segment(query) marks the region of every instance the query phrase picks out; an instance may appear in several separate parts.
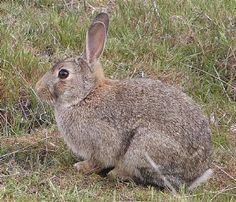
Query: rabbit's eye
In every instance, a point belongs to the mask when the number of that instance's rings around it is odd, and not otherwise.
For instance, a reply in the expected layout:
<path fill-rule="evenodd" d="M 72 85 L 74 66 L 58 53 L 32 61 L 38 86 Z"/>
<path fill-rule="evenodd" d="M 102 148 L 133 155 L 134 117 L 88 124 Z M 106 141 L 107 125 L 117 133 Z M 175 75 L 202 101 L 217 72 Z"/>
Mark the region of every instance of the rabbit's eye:
<path fill-rule="evenodd" d="M 66 79 L 69 75 L 69 71 L 65 69 L 61 69 L 58 74 L 58 77 L 61 79 Z"/>

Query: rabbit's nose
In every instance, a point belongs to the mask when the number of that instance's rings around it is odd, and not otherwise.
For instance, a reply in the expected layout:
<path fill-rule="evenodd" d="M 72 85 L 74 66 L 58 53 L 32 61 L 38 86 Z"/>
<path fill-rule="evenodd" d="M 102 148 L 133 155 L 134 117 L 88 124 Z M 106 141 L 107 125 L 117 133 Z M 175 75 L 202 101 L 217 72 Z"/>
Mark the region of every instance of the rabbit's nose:
<path fill-rule="evenodd" d="M 46 81 L 47 77 L 45 76 L 44 76 L 36 83 L 35 88 L 36 91 L 39 96 L 42 97 L 48 90 L 47 82 Z"/>
<path fill-rule="evenodd" d="M 36 89 L 37 93 L 41 93 L 39 92 L 43 91 L 43 89 L 47 88 L 48 83 L 49 79 L 48 73 L 45 73 L 36 84 L 35 87 L 35 91 Z"/>

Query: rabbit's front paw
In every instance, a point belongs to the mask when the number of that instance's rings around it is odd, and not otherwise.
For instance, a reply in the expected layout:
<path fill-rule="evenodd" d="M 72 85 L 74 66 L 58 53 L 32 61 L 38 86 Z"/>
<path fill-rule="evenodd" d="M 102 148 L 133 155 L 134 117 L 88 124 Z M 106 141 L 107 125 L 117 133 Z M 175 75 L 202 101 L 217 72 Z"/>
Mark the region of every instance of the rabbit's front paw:
<path fill-rule="evenodd" d="M 96 173 L 102 170 L 102 168 L 94 163 L 88 160 L 86 160 L 84 161 L 78 162 L 74 164 L 74 166 L 79 172 L 80 173 L 87 175 L 89 174 Z"/>

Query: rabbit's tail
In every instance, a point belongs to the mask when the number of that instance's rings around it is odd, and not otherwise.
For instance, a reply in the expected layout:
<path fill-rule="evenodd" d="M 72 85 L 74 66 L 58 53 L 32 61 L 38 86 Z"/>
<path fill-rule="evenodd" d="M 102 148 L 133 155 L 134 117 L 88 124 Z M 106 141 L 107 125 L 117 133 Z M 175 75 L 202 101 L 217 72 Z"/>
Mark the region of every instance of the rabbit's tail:
<path fill-rule="evenodd" d="M 162 166 L 157 165 L 149 156 L 147 153 L 146 155 L 145 155 L 148 161 L 154 169 L 157 176 L 155 175 L 152 171 L 152 174 L 150 175 L 150 172 L 149 175 L 153 178 L 148 177 L 148 176 L 147 174 L 145 177 L 144 173 L 145 174 L 148 172 L 143 173 L 143 175 L 142 175 L 145 180 L 146 178 L 146 182 L 151 182 L 151 183 L 161 187 L 166 187 L 172 191 L 173 193 L 177 193 L 176 191 L 181 185 L 185 184 L 184 182 L 175 176 L 171 175 L 166 175 L 168 174 L 163 175 L 160 168 Z M 188 187 L 189 190 L 192 190 L 197 187 L 201 184 L 207 181 L 211 178 L 213 174 L 213 170 L 211 169 L 207 169 L 203 174 L 195 179 Z"/>
<path fill-rule="evenodd" d="M 185 184 L 186 185 L 184 181 L 181 180 L 175 176 L 171 175 L 163 175 L 159 173 L 161 172 L 154 172 L 150 170 L 148 170 L 149 172 L 146 171 L 145 173 L 142 173 L 142 180 L 144 184 L 148 184 L 159 187 L 161 190 L 166 188 L 170 190 L 173 194 L 177 194 L 179 190 L 180 187 Z M 192 190 L 197 187 L 209 180 L 212 176 L 213 175 L 213 171 L 212 169 L 208 169 L 199 177 L 194 180 L 187 188 L 188 190 Z"/>
<path fill-rule="evenodd" d="M 205 171 L 201 176 L 197 178 L 192 182 L 188 188 L 190 190 L 192 190 L 197 187 L 201 184 L 207 181 L 212 177 L 213 173 L 214 173 L 212 169 L 209 169 Z"/>

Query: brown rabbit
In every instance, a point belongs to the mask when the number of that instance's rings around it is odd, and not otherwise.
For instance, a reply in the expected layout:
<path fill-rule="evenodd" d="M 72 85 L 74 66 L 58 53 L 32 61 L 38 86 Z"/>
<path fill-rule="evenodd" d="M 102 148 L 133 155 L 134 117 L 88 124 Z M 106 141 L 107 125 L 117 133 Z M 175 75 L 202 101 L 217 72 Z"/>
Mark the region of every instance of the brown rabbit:
<path fill-rule="evenodd" d="M 86 42 L 86 49 L 81 57 L 67 59 L 54 65 L 52 69 L 46 73 L 36 85 L 37 92 L 42 99 L 48 101 L 54 106 L 56 121 L 60 132 L 69 148 L 79 157 L 85 160 L 74 164 L 79 172 L 87 174 L 100 171 L 110 167 L 115 167 L 107 175 L 124 179 L 131 179 L 145 183 L 152 184 L 162 187 L 166 186 L 164 178 L 177 189 L 184 184 L 189 186 L 209 169 L 209 161 L 211 154 L 211 134 L 208 121 L 198 106 L 185 94 L 175 88 L 156 80 L 142 79 L 112 80 L 105 78 L 102 67 L 98 60 L 102 53 L 106 41 L 109 19 L 107 13 L 100 13 L 95 18 L 87 33 Z M 158 165 L 159 173 L 155 170 L 146 157 L 147 155 Z"/>

